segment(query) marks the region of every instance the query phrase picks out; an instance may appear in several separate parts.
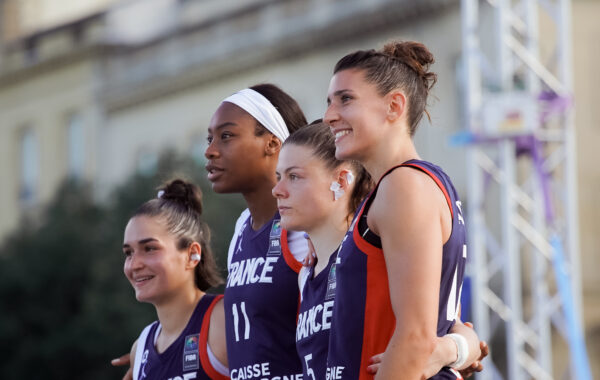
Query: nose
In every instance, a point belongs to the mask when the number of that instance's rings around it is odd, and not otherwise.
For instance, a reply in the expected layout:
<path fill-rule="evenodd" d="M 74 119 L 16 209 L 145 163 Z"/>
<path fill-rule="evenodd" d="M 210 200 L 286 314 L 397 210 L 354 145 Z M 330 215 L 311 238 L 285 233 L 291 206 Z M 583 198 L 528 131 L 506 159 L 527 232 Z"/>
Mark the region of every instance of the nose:
<path fill-rule="evenodd" d="M 132 252 L 129 257 L 129 258 L 125 260 L 124 266 L 124 270 L 125 274 L 129 276 L 133 274 L 133 272 L 142 268 L 143 268 L 144 264 L 142 259 L 141 258 L 136 252 Z"/>
<path fill-rule="evenodd" d="M 287 197 L 287 193 L 282 179 L 281 178 L 273 188 L 272 190 L 272 194 L 275 198 L 280 199 L 286 198 Z"/>
<path fill-rule="evenodd" d="M 327 107 L 323 120 L 325 124 L 332 126 L 332 122 L 333 123 L 339 119 L 339 115 L 336 108 L 333 103 L 332 103 L 327 106 Z"/>
<path fill-rule="evenodd" d="M 215 140 L 213 138 L 213 140 L 209 142 L 204 154 L 207 159 L 212 159 L 217 158 L 220 154 L 216 146 Z"/>

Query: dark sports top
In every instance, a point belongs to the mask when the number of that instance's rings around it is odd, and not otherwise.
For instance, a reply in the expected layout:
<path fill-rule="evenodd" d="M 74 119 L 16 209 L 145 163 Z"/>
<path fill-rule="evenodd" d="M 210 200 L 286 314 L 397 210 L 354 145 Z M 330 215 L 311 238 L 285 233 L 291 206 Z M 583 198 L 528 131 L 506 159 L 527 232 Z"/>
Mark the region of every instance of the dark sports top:
<path fill-rule="evenodd" d="M 372 375 L 366 372 L 371 356 L 384 352 L 395 328 L 395 319 L 391 304 L 388 279 L 384 256 L 381 245 L 377 246 L 365 239 L 362 235 L 367 233 L 366 228 L 361 232 L 357 222 L 367 213 L 376 193 L 380 182 L 359 208 L 350 229 L 344 239 L 335 265 L 336 279 L 336 291 L 328 354 L 327 379 L 373 379 Z M 433 179 L 445 196 L 452 215 L 452 233 L 442 249 L 442 266 L 438 314 L 437 335 L 442 336 L 448 333 L 456 319 L 466 259 L 466 232 L 459 199 L 450 179 L 440 168 L 426 161 L 410 160 L 399 166 L 390 169 L 382 178 L 398 167 L 410 167 L 423 172 Z M 440 379 L 456 379 L 457 375 L 447 367 L 433 378 Z"/>
<path fill-rule="evenodd" d="M 296 331 L 296 349 L 302 362 L 303 380 L 326 379 L 327 354 L 329 341 L 329 331 L 331 324 L 335 292 L 335 269 L 334 264 L 337 251 L 332 254 L 326 267 L 315 276 L 314 267 L 304 268 L 300 271 L 301 293 L 300 309 Z"/>
<path fill-rule="evenodd" d="M 162 353 L 158 353 L 155 346 L 155 341 L 160 329 L 160 323 L 156 321 L 146 327 L 138 339 L 136 357 L 134 363 L 134 380 L 185 380 L 189 379 L 210 380 L 225 380 L 230 378 L 219 373 L 211 364 L 207 348 L 210 317 L 213 307 L 223 295 L 215 295 L 205 294 L 198 303 L 187 325 L 179 337 Z"/>
<path fill-rule="evenodd" d="M 225 306 L 227 346 L 230 375 L 233 380 L 266 379 L 296 379 L 302 372 L 301 363 L 295 349 L 295 330 L 299 304 L 298 275 L 301 265 L 291 253 L 288 247 L 288 232 L 280 227 L 278 213 L 258 231 L 252 229 L 249 215 L 243 222 L 234 238 L 235 242 L 229 258 L 229 271 L 225 294 Z"/>

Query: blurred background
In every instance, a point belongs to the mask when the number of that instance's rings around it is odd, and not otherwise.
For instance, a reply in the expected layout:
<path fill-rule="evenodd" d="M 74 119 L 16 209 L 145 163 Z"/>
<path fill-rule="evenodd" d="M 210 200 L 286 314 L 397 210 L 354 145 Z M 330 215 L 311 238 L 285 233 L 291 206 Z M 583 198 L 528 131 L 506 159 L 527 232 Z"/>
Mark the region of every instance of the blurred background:
<path fill-rule="evenodd" d="M 600 0 L 489 0 L 60 0 L 0 0 L 0 371 L 0 378 L 119 379 L 124 370 L 110 368 L 109 360 L 126 352 L 145 324 L 156 318 L 152 306 L 138 304 L 122 272 L 122 233 L 129 215 L 140 203 L 154 196 L 159 183 L 177 174 L 193 179 L 205 189 L 206 218 L 214 232 L 213 242 L 222 268 L 236 216 L 244 206 L 240 197 L 214 195 L 206 181 L 203 167 L 207 123 L 222 99 L 240 89 L 262 82 L 275 83 L 298 100 L 309 121 L 323 116 L 328 83 L 336 60 L 355 49 L 376 48 L 393 39 L 423 41 L 435 55 L 438 80 L 430 106 L 431 122 L 424 121 L 415 138 L 421 157 L 442 166 L 454 180 L 469 219 L 469 279 L 463 290 L 463 320 L 473 320 L 480 336 L 490 342 L 492 351 L 481 379 L 583 379 L 600 378 L 600 231 L 596 219 L 600 212 L 600 173 L 598 152 L 600 109 L 595 103 L 600 82 L 595 69 L 600 59 Z"/>

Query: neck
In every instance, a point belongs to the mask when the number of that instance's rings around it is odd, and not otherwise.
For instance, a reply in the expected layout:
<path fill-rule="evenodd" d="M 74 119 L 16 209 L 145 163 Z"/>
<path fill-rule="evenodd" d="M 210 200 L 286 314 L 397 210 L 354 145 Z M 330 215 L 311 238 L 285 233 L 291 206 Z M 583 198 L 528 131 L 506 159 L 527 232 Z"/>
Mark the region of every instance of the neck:
<path fill-rule="evenodd" d="M 162 343 L 161 345 L 163 351 L 182 333 L 191 317 L 194 310 L 198 302 L 205 293 L 194 286 L 194 291 L 178 291 L 166 297 L 166 301 L 155 305 L 158 317 L 162 327 L 159 339 Z M 159 346 L 158 341 L 156 346 Z"/>
<path fill-rule="evenodd" d="M 391 168 L 411 159 L 420 159 L 412 139 L 408 134 L 404 133 L 400 136 L 396 137 L 392 137 L 381 142 L 373 151 L 373 153 L 364 159 L 360 160 L 365 168 L 376 182 Z"/>
<path fill-rule="evenodd" d="M 350 219 L 347 214 L 346 210 L 339 210 L 341 211 L 333 215 L 318 226 L 307 231 L 314 246 L 318 260 L 315 269 L 315 274 L 319 273 L 327 266 L 330 256 L 336 251 L 349 227 Z M 346 202 L 345 198 L 337 200 L 340 202 Z"/>
<path fill-rule="evenodd" d="M 277 210 L 277 202 L 272 193 L 272 189 L 275 185 L 275 183 L 270 181 L 265 181 L 265 183 L 258 188 L 248 192 L 242 193 L 252 217 L 252 227 L 254 230 L 258 230 L 273 217 Z"/>

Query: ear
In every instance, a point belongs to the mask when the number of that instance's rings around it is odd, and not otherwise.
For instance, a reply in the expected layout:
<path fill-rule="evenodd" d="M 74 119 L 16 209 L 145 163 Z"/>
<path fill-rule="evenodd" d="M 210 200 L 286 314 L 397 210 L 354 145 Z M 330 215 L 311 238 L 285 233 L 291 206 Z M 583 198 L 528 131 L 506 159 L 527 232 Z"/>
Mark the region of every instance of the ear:
<path fill-rule="evenodd" d="M 340 184 L 340 188 L 347 192 L 351 189 L 353 184 L 355 180 L 355 175 L 350 168 L 344 168 L 338 172 L 336 180 Z"/>
<path fill-rule="evenodd" d="M 198 255 L 202 258 L 201 245 L 197 242 L 193 242 L 190 246 L 187 251 L 187 260 L 186 269 L 194 269 L 198 264 L 199 266 L 200 260 L 193 259 L 193 255 Z"/>
<path fill-rule="evenodd" d="M 282 145 L 282 144 L 281 140 L 274 135 L 270 133 L 267 135 L 269 136 L 266 142 L 265 149 L 265 154 L 268 156 L 276 155 L 280 152 Z"/>
<path fill-rule="evenodd" d="M 392 90 L 388 95 L 389 99 L 387 115 L 387 119 L 390 121 L 395 121 L 404 115 L 406 108 L 406 98 L 404 93 L 399 90 Z"/>

